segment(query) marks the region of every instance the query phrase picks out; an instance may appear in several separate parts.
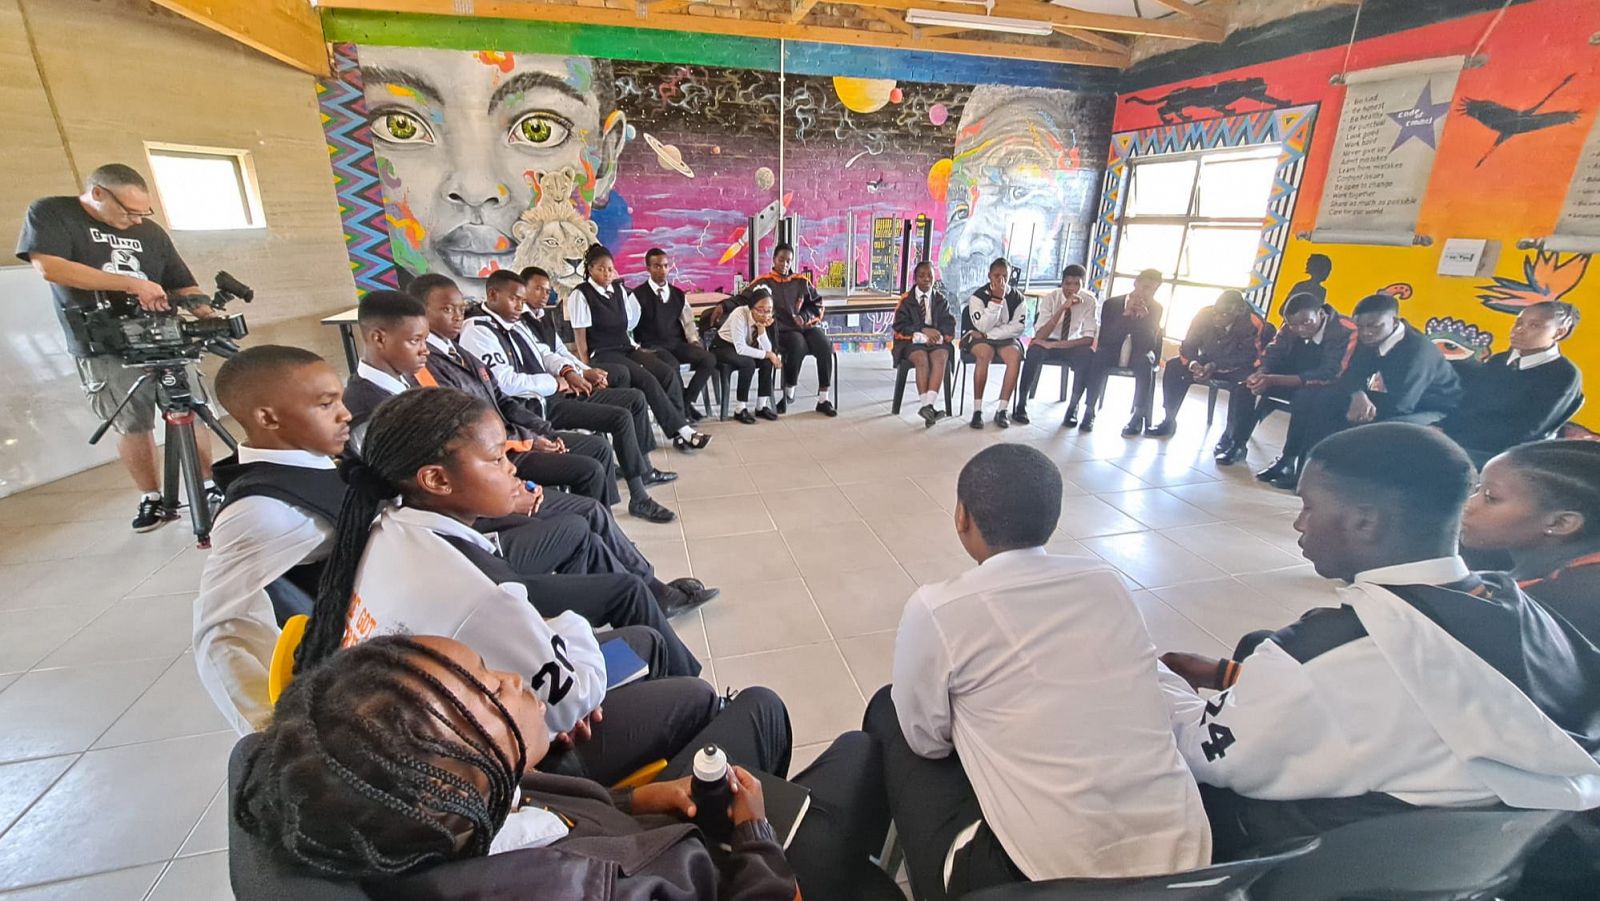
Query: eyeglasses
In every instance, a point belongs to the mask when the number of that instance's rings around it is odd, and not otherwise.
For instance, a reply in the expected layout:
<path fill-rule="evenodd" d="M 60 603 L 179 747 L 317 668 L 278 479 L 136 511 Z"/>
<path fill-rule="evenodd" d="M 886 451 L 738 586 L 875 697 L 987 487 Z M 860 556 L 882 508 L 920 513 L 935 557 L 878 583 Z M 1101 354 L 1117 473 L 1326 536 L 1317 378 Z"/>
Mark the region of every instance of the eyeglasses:
<path fill-rule="evenodd" d="M 101 189 L 125 213 L 131 217 L 138 218 L 146 218 L 151 217 L 155 214 L 153 209 L 148 209 L 143 211 L 132 209 L 119 198 L 114 192 L 107 188 L 102 187 Z"/>

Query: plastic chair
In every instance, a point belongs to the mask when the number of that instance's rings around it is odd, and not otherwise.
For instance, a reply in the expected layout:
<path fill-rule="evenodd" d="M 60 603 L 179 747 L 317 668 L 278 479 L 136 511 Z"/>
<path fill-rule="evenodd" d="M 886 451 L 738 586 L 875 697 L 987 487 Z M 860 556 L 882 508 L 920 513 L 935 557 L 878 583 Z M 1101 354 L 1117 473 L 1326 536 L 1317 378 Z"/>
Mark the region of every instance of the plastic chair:
<path fill-rule="evenodd" d="M 1338 901 L 1342 899 L 1404 899 L 1408 901 L 1463 901 L 1501 897 L 1519 883 L 1523 865 L 1534 849 L 1572 815 L 1568 812 L 1521 810 L 1503 808 L 1435 809 L 1410 811 L 1351 823 L 1325 832 L 1318 852 L 1280 866 L 1264 876 L 1249 893 L 1252 901 Z"/>
<path fill-rule="evenodd" d="M 1275 869 L 1312 853 L 1321 841 L 1316 836 L 1292 840 L 1263 851 L 1254 857 L 1175 874 L 1147 877 L 1117 878 L 1070 878 L 1021 883 L 991 888 L 964 895 L 965 901 L 1222 901 L 1247 897 L 1246 889 Z"/>
<path fill-rule="evenodd" d="M 892 414 L 897 415 L 901 412 L 908 374 L 914 371 L 914 367 L 903 357 L 896 365 L 896 379 L 892 404 Z M 952 415 L 952 400 L 954 381 L 954 375 L 953 371 L 955 367 L 947 364 L 944 369 L 943 386 L 945 402 L 945 412 L 947 416 Z"/>
<path fill-rule="evenodd" d="M 295 652 L 303 639 L 310 618 L 305 615 L 295 615 L 285 621 L 274 648 L 268 671 L 268 698 L 270 703 L 275 705 L 284 690 L 293 679 Z"/>

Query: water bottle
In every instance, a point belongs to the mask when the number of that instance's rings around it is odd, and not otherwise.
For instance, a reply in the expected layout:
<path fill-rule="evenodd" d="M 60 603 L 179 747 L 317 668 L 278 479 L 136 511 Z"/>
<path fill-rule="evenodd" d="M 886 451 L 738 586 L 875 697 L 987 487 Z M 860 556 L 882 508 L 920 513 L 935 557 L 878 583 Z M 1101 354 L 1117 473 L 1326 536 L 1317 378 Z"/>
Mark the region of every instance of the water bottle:
<path fill-rule="evenodd" d="M 731 838 L 733 826 L 729 811 L 732 799 L 732 790 L 729 782 L 730 768 L 724 752 L 716 745 L 710 744 L 698 751 L 693 759 L 693 779 L 690 793 L 697 810 L 693 821 L 712 842 L 725 843 Z"/>

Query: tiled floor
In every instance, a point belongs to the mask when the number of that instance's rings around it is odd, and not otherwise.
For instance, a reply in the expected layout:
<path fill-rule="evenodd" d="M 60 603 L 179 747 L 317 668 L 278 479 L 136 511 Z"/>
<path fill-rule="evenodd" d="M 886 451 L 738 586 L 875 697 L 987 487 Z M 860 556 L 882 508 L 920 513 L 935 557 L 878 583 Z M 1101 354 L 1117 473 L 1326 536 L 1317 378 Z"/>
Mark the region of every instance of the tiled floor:
<path fill-rule="evenodd" d="M 898 611 L 916 585 L 950 577 L 970 566 L 949 525 L 956 474 L 970 454 L 999 440 L 1031 443 L 1059 461 L 1068 493 L 1053 550 L 1102 557 L 1123 573 L 1159 647 L 1222 654 L 1244 630 L 1283 625 L 1333 592 L 1298 558 L 1291 523 L 1297 500 L 1251 481 L 1249 472 L 1272 457 L 1282 421 L 1266 423 L 1248 464 L 1221 471 L 1211 463 L 1202 396 L 1192 397 L 1177 438 L 1127 441 L 1118 436 L 1130 383 L 1116 378 L 1098 432 L 1057 430 L 1062 407 L 1036 401 L 1033 426 L 977 432 L 954 420 L 926 432 L 909 405 L 898 420 L 887 411 L 893 376 L 885 354 L 844 356 L 842 414 L 832 421 L 807 411 L 771 425 L 711 424 L 716 441 L 698 456 L 657 455 L 683 477 L 656 494 L 682 514 L 678 523 L 654 526 L 628 519 L 627 528 L 667 578 L 692 574 L 724 589 L 722 599 L 675 623 L 718 686 L 769 685 L 789 702 L 802 765 L 839 732 L 857 726 L 867 697 L 887 680 Z M 224 764 L 233 739 L 196 679 L 189 647 L 191 604 L 202 560 L 181 523 L 141 537 L 126 529 L 132 502 L 119 469 L 107 467 L 0 501 L 0 899 L 206 899 L 227 897 Z M 1053 397 L 1055 379 L 1045 378 L 1041 396 Z"/>

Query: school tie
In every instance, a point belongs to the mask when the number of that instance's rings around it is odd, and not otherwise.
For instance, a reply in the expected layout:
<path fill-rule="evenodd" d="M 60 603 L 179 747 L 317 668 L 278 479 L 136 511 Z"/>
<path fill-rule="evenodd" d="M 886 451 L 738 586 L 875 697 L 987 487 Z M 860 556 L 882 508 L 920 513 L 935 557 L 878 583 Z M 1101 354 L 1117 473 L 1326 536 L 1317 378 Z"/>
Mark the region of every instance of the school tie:
<path fill-rule="evenodd" d="M 931 326 L 934 318 L 931 303 L 931 296 L 928 294 L 919 293 L 918 298 L 924 312 L 925 320 L 925 324 Z"/>
<path fill-rule="evenodd" d="M 468 368 L 457 348 L 455 344 L 451 343 L 447 345 L 446 353 L 449 359 L 458 366 L 462 368 Z"/>
<path fill-rule="evenodd" d="M 518 358 L 519 368 L 530 374 L 545 374 L 546 371 L 539 359 L 538 355 L 518 330 L 510 328 L 509 332 L 514 349 Z"/>

